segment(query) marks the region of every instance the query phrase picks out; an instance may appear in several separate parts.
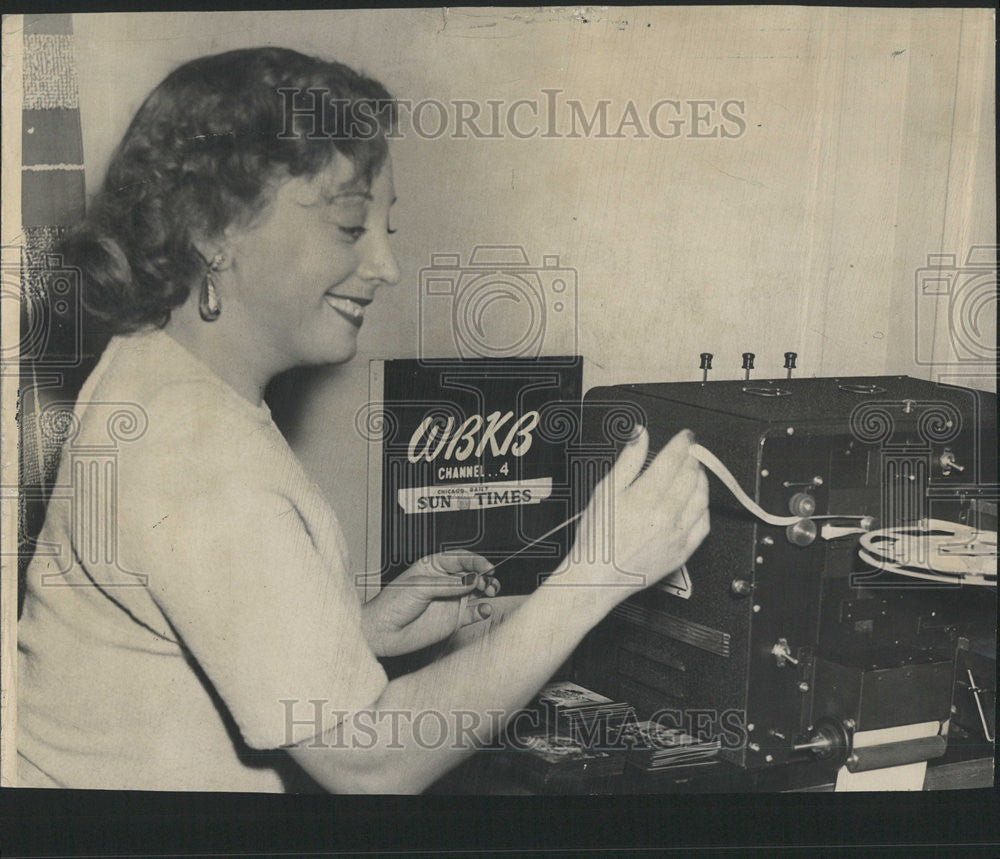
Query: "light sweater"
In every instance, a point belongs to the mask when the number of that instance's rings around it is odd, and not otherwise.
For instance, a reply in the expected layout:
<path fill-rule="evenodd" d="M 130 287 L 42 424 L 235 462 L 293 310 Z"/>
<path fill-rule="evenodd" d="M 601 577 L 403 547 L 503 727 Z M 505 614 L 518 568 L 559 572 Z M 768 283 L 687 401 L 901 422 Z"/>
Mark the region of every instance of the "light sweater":
<path fill-rule="evenodd" d="M 301 467 L 263 405 L 255 408 L 167 334 L 156 331 L 113 339 L 80 394 L 35 557 L 29 567 L 24 611 L 18 627 L 18 748 L 20 785 L 110 789 L 280 791 L 294 765 L 278 748 L 303 741 L 333 727 L 345 712 L 366 708 L 380 696 L 388 680 L 361 633 L 359 595 L 351 579 L 345 541 L 333 511 Z"/>

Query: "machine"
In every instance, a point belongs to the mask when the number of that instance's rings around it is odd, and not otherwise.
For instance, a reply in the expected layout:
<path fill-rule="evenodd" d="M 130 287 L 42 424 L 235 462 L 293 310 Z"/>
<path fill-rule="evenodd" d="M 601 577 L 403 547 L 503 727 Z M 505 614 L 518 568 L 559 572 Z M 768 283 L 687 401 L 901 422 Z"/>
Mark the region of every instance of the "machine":
<path fill-rule="evenodd" d="M 803 517 L 785 528 L 753 517 L 716 478 L 710 476 L 712 531 L 684 568 L 621 604 L 583 643 L 572 660 L 575 681 L 635 706 L 641 718 L 655 718 L 720 738 L 721 758 L 752 771 L 812 758 L 854 772 L 929 760 L 944 753 L 953 713 L 991 742 L 994 709 L 996 624 L 997 419 L 995 395 L 898 376 L 619 385 L 592 389 L 584 398 L 575 473 L 591 475 L 590 485 L 607 470 L 636 422 L 649 428 L 652 455 L 684 427 L 727 466 L 740 485 L 765 512 Z M 958 572 L 920 573 L 929 567 L 894 556 L 871 538 L 891 528 L 919 546 L 948 536 L 952 527 L 979 540 L 948 542 Z M 962 560 L 974 552 L 978 575 L 962 575 Z M 992 573 L 982 573 L 982 556 L 992 552 Z"/>

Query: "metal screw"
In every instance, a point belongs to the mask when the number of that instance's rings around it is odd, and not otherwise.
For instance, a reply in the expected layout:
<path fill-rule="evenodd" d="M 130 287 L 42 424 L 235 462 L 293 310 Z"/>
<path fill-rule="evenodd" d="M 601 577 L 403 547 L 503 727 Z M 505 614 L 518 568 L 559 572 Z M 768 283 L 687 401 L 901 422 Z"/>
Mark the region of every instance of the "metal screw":
<path fill-rule="evenodd" d="M 760 473 L 761 473 L 761 477 L 765 478 L 769 476 L 769 471 L 766 469 L 762 469 Z"/>
<path fill-rule="evenodd" d="M 801 693 L 805 693 L 809 691 L 809 683 L 803 681 L 798 684 L 798 689 Z"/>
<path fill-rule="evenodd" d="M 770 546 L 774 544 L 774 539 L 770 536 L 764 536 L 761 542 L 765 545 Z"/>
<path fill-rule="evenodd" d="M 754 752 L 759 752 L 760 748 L 759 744 L 751 742 L 747 745 L 749 749 Z"/>
<path fill-rule="evenodd" d="M 856 726 L 856 721 L 852 718 L 847 718 L 843 723 L 844 727 L 849 730 L 853 730 Z"/>
<path fill-rule="evenodd" d="M 795 431 L 794 427 L 787 427 L 786 430 L 786 434 L 790 436 L 794 435 Z"/>
<path fill-rule="evenodd" d="M 755 724 L 753 723 L 748 723 L 746 727 L 748 732 L 753 732 L 755 729 Z"/>
<path fill-rule="evenodd" d="M 758 555 L 755 559 L 755 563 L 759 565 L 763 563 L 763 557 Z"/>
<path fill-rule="evenodd" d="M 754 604 L 751 610 L 755 613 L 759 613 L 761 610 L 761 606 L 758 604 Z"/>
<path fill-rule="evenodd" d="M 765 756 L 765 762 L 769 763 L 773 761 L 773 757 L 770 753 Z"/>

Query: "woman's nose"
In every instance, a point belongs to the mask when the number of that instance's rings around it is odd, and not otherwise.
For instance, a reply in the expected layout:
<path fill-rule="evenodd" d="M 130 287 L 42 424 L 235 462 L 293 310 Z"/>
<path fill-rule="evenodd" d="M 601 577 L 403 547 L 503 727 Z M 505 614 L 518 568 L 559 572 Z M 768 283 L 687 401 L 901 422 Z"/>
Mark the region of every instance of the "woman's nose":
<path fill-rule="evenodd" d="M 368 236 L 372 240 L 367 243 L 365 256 L 362 262 L 360 274 L 367 280 L 375 280 L 387 285 L 394 285 L 399 282 L 400 272 L 395 257 L 389 244 L 387 236 Z"/>

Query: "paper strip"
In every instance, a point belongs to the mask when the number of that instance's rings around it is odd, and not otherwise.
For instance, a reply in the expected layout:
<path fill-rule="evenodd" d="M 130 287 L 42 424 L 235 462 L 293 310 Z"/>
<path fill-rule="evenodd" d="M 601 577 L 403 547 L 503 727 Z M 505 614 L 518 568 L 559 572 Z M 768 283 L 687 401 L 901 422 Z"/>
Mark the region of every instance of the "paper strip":
<path fill-rule="evenodd" d="M 769 514 L 758 505 L 745 493 L 731 473 L 721 461 L 710 451 L 698 444 L 692 444 L 689 449 L 691 454 L 716 475 L 740 503 L 745 508 L 758 519 L 770 525 L 785 527 L 796 524 L 804 517 L 798 516 L 777 516 Z"/>

